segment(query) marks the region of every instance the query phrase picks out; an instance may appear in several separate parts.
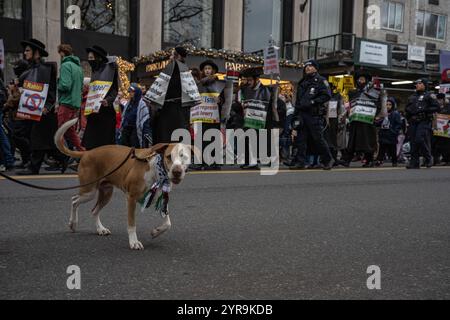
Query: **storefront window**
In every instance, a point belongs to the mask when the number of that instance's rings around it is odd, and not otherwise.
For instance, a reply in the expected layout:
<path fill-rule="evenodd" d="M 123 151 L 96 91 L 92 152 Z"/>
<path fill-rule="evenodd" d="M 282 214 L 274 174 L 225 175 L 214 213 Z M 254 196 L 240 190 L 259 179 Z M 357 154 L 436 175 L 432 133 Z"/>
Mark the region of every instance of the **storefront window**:
<path fill-rule="evenodd" d="M 6 18 L 17 19 L 22 19 L 22 0 L 0 0 L 0 17 Z"/>
<path fill-rule="evenodd" d="M 244 52 L 252 52 L 259 51 L 268 46 L 271 36 L 277 45 L 281 45 L 282 39 L 282 0 L 245 0 L 244 5 Z"/>
<path fill-rule="evenodd" d="M 129 31 L 130 9 L 129 0 L 64 0 L 64 6 L 67 22 L 69 17 L 75 13 L 72 6 L 76 6 L 79 8 L 81 15 L 81 21 L 80 29 L 90 31 L 123 36 L 129 36 Z"/>
<path fill-rule="evenodd" d="M 198 47 L 210 48 L 213 47 L 213 36 L 212 32 L 213 28 L 213 0 L 164 0 L 164 38 L 163 36 L 164 47 L 168 47 L 175 46 L 182 43 L 188 42 Z"/>

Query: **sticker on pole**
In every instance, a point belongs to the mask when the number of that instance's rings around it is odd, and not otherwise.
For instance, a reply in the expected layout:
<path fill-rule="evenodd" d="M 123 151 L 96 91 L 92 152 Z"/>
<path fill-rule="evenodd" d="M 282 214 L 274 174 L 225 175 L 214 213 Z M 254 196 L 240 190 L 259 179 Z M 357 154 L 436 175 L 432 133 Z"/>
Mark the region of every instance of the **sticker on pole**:
<path fill-rule="evenodd" d="M 109 91 L 112 86 L 112 82 L 106 81 L 94 81 L 90 83 L 88 96 L 87 97 L 85 111 L 85 115 L 88 116 L 94 113 L 99 113 L 101 107 L 101 103 L 105 98 Z"/>
<path fill-rule="evenodd" d="M 17 118 L 21 119 L 26 120 L 40 121 L 42 116 L 43 111 L 47 98 L 49 88 L 49 84 L 38 83 L 25 80 L 23 87 L 23 93 L 22 93 L 17 114 Z"/>

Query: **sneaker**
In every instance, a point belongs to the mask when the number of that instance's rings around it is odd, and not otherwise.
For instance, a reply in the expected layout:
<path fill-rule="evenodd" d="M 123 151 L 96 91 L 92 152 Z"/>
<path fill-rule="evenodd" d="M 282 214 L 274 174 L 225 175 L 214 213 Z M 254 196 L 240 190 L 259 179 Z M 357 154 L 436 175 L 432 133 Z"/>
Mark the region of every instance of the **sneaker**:
<path fill-rule="evenodd" d="M 0 172 L 2 173 L 6 172 L 6 167 L 4 165 L 0 165 Z"/>

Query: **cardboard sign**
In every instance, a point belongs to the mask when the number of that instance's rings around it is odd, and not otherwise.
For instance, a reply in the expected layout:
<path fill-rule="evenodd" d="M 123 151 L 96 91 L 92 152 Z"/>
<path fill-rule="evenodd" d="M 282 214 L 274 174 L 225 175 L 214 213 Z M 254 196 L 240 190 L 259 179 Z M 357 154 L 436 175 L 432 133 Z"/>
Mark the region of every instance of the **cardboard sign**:
<path fill-rule="evenodd" d="M 267 110 L 266 105 L 261 101 L 255 100 L 251 100 L 243 103 L 245 109 L 244 114 L 244 122 L 245 120 L 244 126 L 245 128 L 256 129 L 264 129 L 266 125 L 267 114 Z"/>
<path fill-rule="evenodd" d="M 346 90 L 350 90 L 354 88 L 355 86 L 354 80 L 353 76 L 344 76 L 343 81 L 343 89 Z"/>
<path fill-rule="evenodd" d="M 374 122 L 377 111 L 377 109 L 374 102 L 369 100 L 365 100 L 359 99 L 352 103 L 352 107 L 350 111 L 350 121 L 353 122 L 353 121 L 365 123 L 369 124 L 373 124 Z"/>
<path fill-rule="evenodd" d="M 191 71 L 187 71 L 185 72 L 181 72 L 180 75 L 181 79 L 182 91 L 183 95 L 187 95 L 189 99 L 183 99 L 183 101 L 201 101 L 201 97 L 196 83 L 192 75 Z"/>
<path fill-rule="evenodd" d="M 17 114 L 17 118 L 27 120 L 40 121 L 42 116 L 43 111 L 47 98 L 49 88 L 49 84 L 38 83 L 25 80 L 23 86 L 23 90 L 19 104 L 19 108 Z"/>
<path fill-rule="evenodd" d="M 436 128 L 434 131 L 434 136 L 446 138 L 450 138 L 450 115 L 437 114 L 436 117 Z"/>
<path fill-rule="evenodd" d="M 191 109 L 191 124 L 198 123 L 205 123 L 216 124 L 220 123 L 220 119 L 219 108 L 218 103 L 219 93 L 202 93 L 201 95 L 202 103 L 192 108 Z"/>
<path fill-rule="evenodd" d="M 330 119 L 334 119 L 338 118 L 338 109 L 337 111 L 338 105 L 338 101 L 330 101 L 329 104 L 329 112 L 328 114 Z"/>
<path fill-rule="evenodd" d="M 0 39 L 0 69 L 2 69 L 2 71 L 5 67 L 5 55 L 4 44 L 3 39 Z"/>
<path fill-rule="evenodd" d="M 93 113 L 98 113 L 101 107 L 101 103 L 104 99 L 108 93 L 112 85 L 112 82 L 104 81 L 95 81 L 90 83 L 88 96 L 87 97 L 85 111 L 85 115 L 88 116 Z"/>
<path fill-rule="evenodd" d="M 171 77 L 165 73 L 161 72 L 160 74 L 146 94 L 146 98 L 150 101 L 159 105 L 163 105 L 164 103 L 167 92 Z"/>
<path fill-rule="evenodd" d="M 264 74 L 268 75 L 279 74 L 280 74 L 279 57 L 279 52 L 277 48 L 272 46 L 273 47 L 269 47 L 264 50 Z"/>

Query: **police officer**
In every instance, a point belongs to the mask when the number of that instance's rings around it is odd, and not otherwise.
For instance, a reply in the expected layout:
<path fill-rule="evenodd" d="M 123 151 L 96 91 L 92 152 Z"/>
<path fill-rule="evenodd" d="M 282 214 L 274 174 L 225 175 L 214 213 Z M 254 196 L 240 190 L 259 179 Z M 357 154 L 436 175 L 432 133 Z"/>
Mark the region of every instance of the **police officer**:
<path fill-rule="evenodd" d="M 420 169 L 420 155 L 424 155 L 426 167 L 431 168 L 433 164 L 433 161 L 431 151 L 431 138 L 433 113 L 439 112 L 439 105 L 435 97 L 431 93 L 427 92 L 428 80 L 423 78 L 416 81 L 416 92 L 409 98 L 406 110 L 406 117 L 410 125 L 408 131 L 411 144 L 411 160 L 406 169 Z"/>
<path fill-rule="evenodd" d="M 297 133 L 296 144 L 297 148 L 297 152 L 293 159 L 290 163 L 284 163 L 292 169 L 297 170 L 302 170 L 306 168 L 306 157 L 308 146 L 308 142 L 311 142 L 321 158 L 324 170 L 331 170 L 331 162 L 332 158 L 330 150 L 324 136 L 325 122 L 325 117 L 327 113 L 327 108 L 326 104 L 331 98 L 331 92 L 328 82 L 318 72 L 319 66 L 317 62 L 313 60 L 305 62 L 304 77 L 298 86 L 297 96 L 293 124 L 293 128 Z"/>

